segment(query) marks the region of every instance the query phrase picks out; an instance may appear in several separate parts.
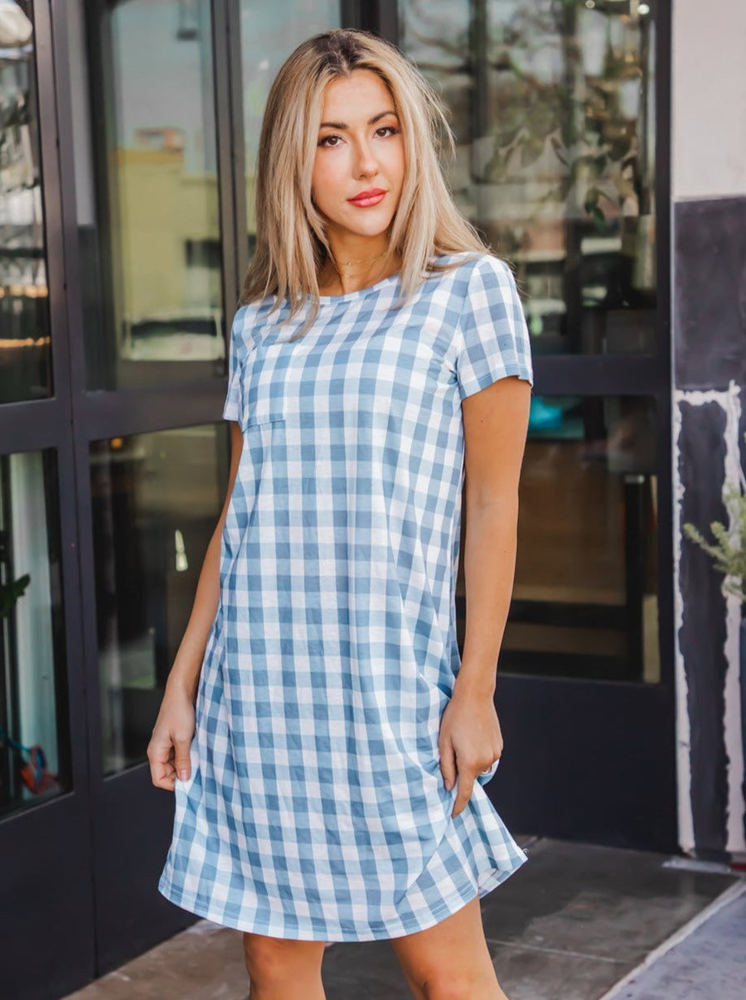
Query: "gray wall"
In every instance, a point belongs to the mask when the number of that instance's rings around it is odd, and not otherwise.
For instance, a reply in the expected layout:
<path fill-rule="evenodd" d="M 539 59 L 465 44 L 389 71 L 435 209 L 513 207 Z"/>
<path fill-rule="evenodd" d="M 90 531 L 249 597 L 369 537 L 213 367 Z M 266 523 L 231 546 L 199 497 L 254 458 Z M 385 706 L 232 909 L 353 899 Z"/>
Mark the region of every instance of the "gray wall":
<path fill-rule="evenodd" d="M 676 610 L 676 653 L 679 838 L 682 849 L 703 858 L 721 859 L 746 853 L 746 808 L 744 804 L 744 710 L 739 673 L 739 628 L 742 610 L 738 598 L 722 596 L 720 577 L 705 554 L 682 536 L 681 525 L 691 520 L 706 533 L 711 520 L 730 521 L 721 495 L 725 481 L 738 479 L 744 451 L 743 387 L 746 374 L 746 67 L 746 4 L 741 0 L 713 0 L 704 8 L 699 0 L 674 0 L 673 7 L 672 164 L 673 222 L 673 452 Z"/>

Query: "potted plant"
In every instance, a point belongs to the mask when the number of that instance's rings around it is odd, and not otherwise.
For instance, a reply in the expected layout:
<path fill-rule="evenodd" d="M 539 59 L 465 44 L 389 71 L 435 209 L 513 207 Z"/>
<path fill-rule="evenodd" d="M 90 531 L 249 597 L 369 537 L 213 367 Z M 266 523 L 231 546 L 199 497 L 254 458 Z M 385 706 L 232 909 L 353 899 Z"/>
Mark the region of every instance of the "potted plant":
<path fill-rule="evenodd" d="M 742 603 L 746 603 L 746 481 L 741 470 L 739 483 L 727 483 L 723 490 L 723 501 L 732 514 L 732 525 L 730 529 L 718 521 L 713 521 L 710 526 L 714 541 L 708 542 L 694 524 L 688 522 L 683 525 L 685 535 L 711 556 L 716 571 L 724 575 L 722 586 L 724 593 L 737 596 Z"/>
<path fill-rule="evenodd" d="M 739 647 L 739 667 L 741 710 L 741 734 L 744 757 L 746 761 L 746 481 L 743 470 L 739 467 L 738 482 L 726 482 L 722 494 L 724 503 L 730 514 L 730 527 L 726 527 L 722 522 L 714 521 L 709 524 L 713 540 L 709 542 L 691 522 L 683 523 L 684 534 L 711 557 L 716 571 L 723 574 L 722 589 L 724 594 L 736 596 L 740 600 L 742 615 L 740 624 Z M 746 796 L 746 778 L 743 791 Z"/>

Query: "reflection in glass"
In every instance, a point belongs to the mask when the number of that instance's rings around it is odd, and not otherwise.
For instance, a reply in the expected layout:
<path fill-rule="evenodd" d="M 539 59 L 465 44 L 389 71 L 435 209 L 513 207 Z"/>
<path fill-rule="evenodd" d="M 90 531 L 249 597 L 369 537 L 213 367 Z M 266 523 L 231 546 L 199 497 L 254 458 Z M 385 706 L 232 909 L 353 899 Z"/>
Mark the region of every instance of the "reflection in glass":
<path fill-rule="evenodd" d="M 50 396 L 52 384 L 42 182 L 33 26 L 30 2 L 24 2 L 5 13 L 0 36 L 0 403 Z"/>
<path fill-rule="evenodd" d="M 341 26 L 340 0 L 287 0 L 271 3 L 258 3 L 254 0 L 241 0 L 241 30 L 244 126 L 246 161 L 247 212 L 250 255 L 254 251 L 256 230 L 255 211 L 255 188 L 256 162 L 263 114 L 270 85 L 281 65 L 294 48 L 309 36 Z"/>
<path fill-rule="evenodd" d="M 102 737 L 105 774 L 143 761 L 166 680 L 189 617 L 205 552 L 219 516 L 227 477 L 227 456 L 224 426 L 207 425 L 93 442 L 90 451 L 99 657 L 102 697 Z"/>
<path fill-rule="evenodd" d="M 528 439 L 521 480 L 517 564 L 512 604 L 498 669 L 512 672 L 654 683 L 660 681 L 657 593 L 656 417 L 653 399 L 636 397 L 536 397 L 532 399 Z M 463 594 L 463 569 L 459 591 Z"/>
<path fill-rule="evenodd" d="M 77 208 L 83 266 L 84 308 L 92 313 L 86 320 L 88 384 L 92 389 L 143 386 L 225 374 L 225 332 L 221 287 L 221 255 L 213 75 L 211 7 L 209 3 L 184 4 L 176 0 L 131 0 L 114 5 L 88 5 L 88 76 L 94 100 L 91 132 L 85 105 L 85 70 L 73 69 L 73 117 L 81 172 L 87 155 L 93 159 L 98 200 L 96 209 L 87 200 L 88 177 L 84 177 Z M 69 30 L 72 63 L 85 52 L 80 6 L 71 11 Z"/>
<path fill-rule="evenodd" d="M 60 709 L 59 694 L 63 689 L 64 646 L 63 642 L 62 597 L 55 454 L 51 452 L 31 452 L 0 456 L 0 817 L 69 790 L 67 738 L 62 736 L 64 718 Z"/>
<path fill-rule="evenodd" d="M 655 188 L 654 5 L 615 0 L 582 3 L 545 0 L 404 0 L 400 4 L 400 45 L 437 88 L 451 110 L 458 150 L 457 161 L 446 164 L 451 186 L 463 212 L 480 228 L 496 251 L 514 263 L 518 285 L 523 294 L 535 354 L 589 353 L 655 353 Z"/>

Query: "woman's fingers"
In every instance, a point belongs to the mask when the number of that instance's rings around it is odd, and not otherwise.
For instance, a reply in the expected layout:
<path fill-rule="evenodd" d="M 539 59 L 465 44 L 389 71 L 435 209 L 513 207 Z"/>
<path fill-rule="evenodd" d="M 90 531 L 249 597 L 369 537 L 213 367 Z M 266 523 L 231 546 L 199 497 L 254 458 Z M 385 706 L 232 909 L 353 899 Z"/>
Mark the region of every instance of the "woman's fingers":
<path fill-rule="evenodd" d="M 456 781 L 458 785 L 457 793 L 451 815 L 455 818 L 465 807 L 472 793 L 474 780 L 476 772 L 470 773 L 468 768 L 458 768 L 455 750 L 449 741 L 439 747 L 440 757 L 440 765 L 444 780 L 445 788 L 450 791 Z"/>
<path fill-rule="evenodd" d="M 152 785 L 169 790 L 173 790 L 176 773 L 173 758 L 173 747 L 170 737 L 158 735 L 155 731 L 148 746 L 147 752 L 150 768 Z"/>
<path fill-rule="evenodd" d="M 195 728 L 195 708 L 191 698 L 177 686 L 168 690 L 163 700 L 159 714 L 153 729 L 147 751 L 150 766 L 152 783 L 157 787 L 174 790 L 176 779 L 187 781 L 191 773 L 190 748 Z"/>
<path fill-rule="evenodd" d="M 189 778 L 191 769 L 190 752 L 191 737 L 188 739 L 176 738 L 174 741 L 174 765 L 175 771 L 181 781 L 185 781 Z"/>
<path fill-rule="evenodd" d="M 494 761 L 490 763 L 489 768 L 483 768 L 481 762 L 475 762 L 459 764 L 455 748 L 448 743 L 439 747 L 440 753 L 440 764 L 446 790 L 452 790 L 455 781 L 458 785 L 451 816 L 455 817 L 461 813 L 468 803 L 473 793 L 474 783 L 478 775 L 483 774 L 494 767 Z"/>
<path fill-rule="evenodd" d="M 451 790 L 456 779 L 457 775 L 455 753 L 451 743 L 444 742 L 439 748 L 440 766 L 443 777 L 446 790 Z"/>
<path fill-rule="evenodd" d="M 176 777 L 176 773 L 172 765 L 168 765 L 156 769 L 153 779 L 153 784 L 157 787 L 162 788 L 166 790 L 173 791 Z M 153 772 L 151 767 L 151 774 Z"/>
<path fill-rule="evenodd" d="M 451 816 L 454 817 L 461 813 L 468 803 L 472 795 L 475 777 L 475 772 L 462 768 L 458 773 L 458 789 Z"/>

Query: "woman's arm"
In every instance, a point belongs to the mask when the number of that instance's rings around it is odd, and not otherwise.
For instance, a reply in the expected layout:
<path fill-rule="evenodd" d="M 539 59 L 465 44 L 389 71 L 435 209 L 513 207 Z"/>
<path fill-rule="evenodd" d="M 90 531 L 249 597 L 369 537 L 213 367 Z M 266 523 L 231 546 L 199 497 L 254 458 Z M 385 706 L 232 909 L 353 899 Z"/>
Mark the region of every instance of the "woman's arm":
<path fill-rule="evenodd" d="M 189 748 L 194 731 L 194 705 L 203 658 L 209 633 L 217 612 L 219 596 L 219 572 L 221 537 L 242 451 L 243 439 L 238 422 L 231 421 L 231 455 L 229 479 L 222 511 L 206 551 L 197 586 L 191 614 L 168 677 L 160 709 L 147 750 L 153 785 L 173 791 L 176 776 L 185 781 L 190 775 Z"/>
<path fill-rule="evenodd" d="M 443 714 L 439 739 L 442 773 L 449 790 L 458 776 L 459 788 L 453 815 L 460 813 L 471 795 L 475 776 L 492 764 L 502 751 L 502 738 L 493 699 L 496 683 L 496 666 L 510 604 L 515 570 L 519 480 L 527 432 L 531 389 L 528 381 L 508 376 L 461 400 L 465 442 L 465 473 L 464 506 L 466 529 L 463 556 L 466 597 L 465 636 L 460 668 L 456 678 L 451 699 Z"/>
<path fill-rule="evenodd" d="M 519 480 L 527 432 L 531 390 L 527 381 L 511 377 L 496 382 L 462 401 L 465 443 L 465 478 L 464 503 L 466 530 L 463 559 L 466 596 L 465 636 L 460 670 L 456 682 L 457 688 L 492 697 L 496 685 L 496 666 L 510 605 L 515 571 Z"/>
<path fill-rule="evenodd" d="M 191 614 L 168 677 L 167 685 L 178 686 L 193 699 L 195 699 L 200 670 L 210 629 L 217 613 L 219 593 L 219 572 L 221 537 L 241 454 L 243 440 L 239 424 L 231 420 L 231 459 L 228 485 L 222 511 L 206 551 L 197 586 Z"/>

